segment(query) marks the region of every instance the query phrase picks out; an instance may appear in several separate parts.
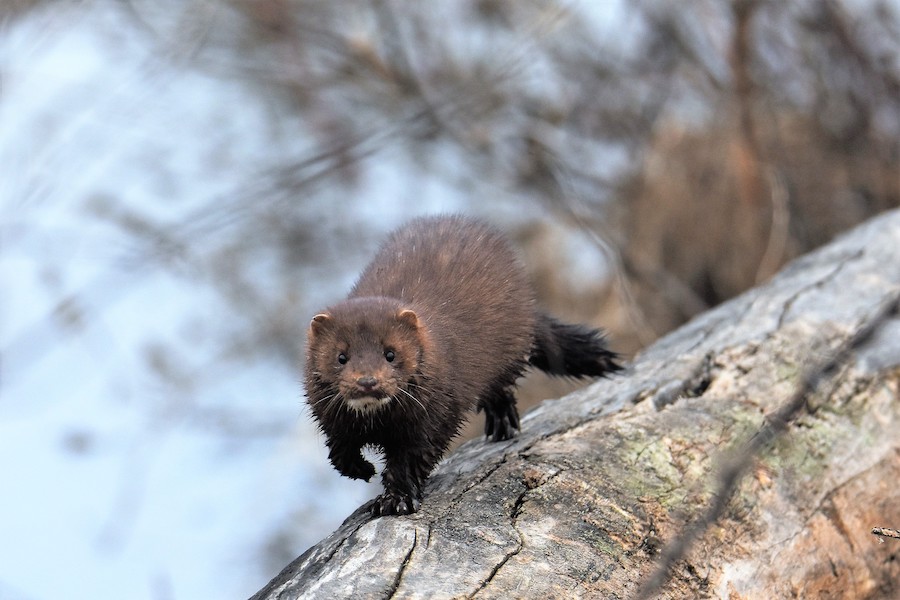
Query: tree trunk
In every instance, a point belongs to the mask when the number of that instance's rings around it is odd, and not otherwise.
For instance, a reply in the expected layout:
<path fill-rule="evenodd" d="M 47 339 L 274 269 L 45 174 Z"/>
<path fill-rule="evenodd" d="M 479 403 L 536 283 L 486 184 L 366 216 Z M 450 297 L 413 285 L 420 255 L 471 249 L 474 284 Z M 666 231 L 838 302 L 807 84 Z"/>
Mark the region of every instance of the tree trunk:
<path fill-rule="evenodd" d="M 546 402 L 523 418 L 521 436 L 505 444 L 473 440 L 448 457 L 431 476 L 420 512 L 407 517 L 368 518 L 368 504 L 355 511 L 339 529 L 290 564 L 253 598 L 626 598 L 641 594 L 669 598 L 857 598 L 900 597 L 900 540 L 873 536 L 873 526 L 900 528 L 900 401 L 900 324 L 894 312 L 879 320 L 875 333 L 838 365 L 822 366 L 837 347 L 867 323 L 900 290 L 900 212 L 894 210 L 789 265 L 770 282 L 712 310 L 646 349 L 623 376 L 599 382 L 560 400 Z M 827 375 L 779 430 L 770 419 L 812 375 Z M 667 555 L 673 568 L 661 589 L 641 590 Z M 774 432 L 752 455 L 748 443 L 755 433 Z M 728 487 L 727 464 L 744 464 L 745 468 L 732 470 L 734 489 Z M 719 499 L 724 500 L 721 513 L 709 512 Z M 684 539 L 693 526 L 697 539 Z"/>

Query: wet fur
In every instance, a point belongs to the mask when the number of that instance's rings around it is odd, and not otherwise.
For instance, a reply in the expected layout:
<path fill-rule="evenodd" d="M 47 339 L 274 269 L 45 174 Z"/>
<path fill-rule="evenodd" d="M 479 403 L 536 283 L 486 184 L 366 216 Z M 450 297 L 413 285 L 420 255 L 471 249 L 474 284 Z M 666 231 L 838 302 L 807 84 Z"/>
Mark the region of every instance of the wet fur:
<path fill-rule="evenodd" d="M 485 410 L 486 434 L 496 441 L 513 438 L 520 424 L 511 387 L 529 364 L 558 376 L 603 376 L 619 368 L 599 331 L 587 327 L 562 323 L 534 309 L 533 291 L 513 251 L 500 233 L 481 223 L 460 216 L 416 219 L 389 237 L 345 300 L 313 318 L 310 328 L 306 370 L 307 399 L 329 447 L 329 459 L 338 471 L 349 477 L 368 480 L 375 474 L 374 466 L 363 458 L 360 450 L 369 444 L 384 451 L 383 491 L 373 506 L 373 514 L 406 514 L 418 509 L 425 479 L 446 451 L 471 409 Z"/>

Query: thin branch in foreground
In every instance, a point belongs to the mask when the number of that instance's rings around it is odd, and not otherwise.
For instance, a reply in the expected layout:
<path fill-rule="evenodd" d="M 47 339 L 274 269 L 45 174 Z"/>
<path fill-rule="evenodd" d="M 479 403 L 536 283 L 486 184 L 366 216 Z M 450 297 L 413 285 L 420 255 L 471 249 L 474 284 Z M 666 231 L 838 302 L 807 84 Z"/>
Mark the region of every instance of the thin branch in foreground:
<path fill-rule="evenodd" d="M 763 425 L 746 444 L 743 451 L 724 466 L 719 475 L 719 484 L 714 501 L 700 518 L 686 526 L 682 534 L 662 551 L 658 567 L 635 593 L 635 599 L 645 600 L 657 594 L 669 579 L 671 567 L 685 556 L 692 543 L 720 518 L 738 485 L 753 462 L 788 426 L 807 406 L 808 396 L 825 380 L 831 377 L 840 365 L 847 361 L 852 353 L 869 341 L 885 321 L 896 315 L 900 306 L 900 292 L 895 292 L 889 299 L 883 302 L 852 336 L 848 338 L 825 360 L 806 369 L 801 379 L 800 385 L 788 401 L 773 413 L 767 416 Z M 877 535 L 876 531 L 895 531 L 876 527 L 872 532 Z"/>
<path fill-rule="evenodd" d="M 889 528 L 875 527 L 871 529 L 871 533 L 879 537 L 879 542 L 884 544 L 884 537 L 888 537 L 893 538 L 900 539 L 900 530 Z"/>

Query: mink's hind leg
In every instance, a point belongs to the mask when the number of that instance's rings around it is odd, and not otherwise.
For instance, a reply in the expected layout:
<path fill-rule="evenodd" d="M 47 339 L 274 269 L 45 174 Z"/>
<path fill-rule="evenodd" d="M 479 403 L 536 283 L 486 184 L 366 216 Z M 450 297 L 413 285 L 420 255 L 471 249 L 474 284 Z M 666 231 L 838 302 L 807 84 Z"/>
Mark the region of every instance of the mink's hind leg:
<path fill-rule="evenodd" d="M 485 416 L 485 435 L 496 442 L 511 439 L 515 436 L 520 427 L 519 417 L 515 397 L 510 389 L 511 385 L 504 382 L 498 382 L 479 398 L 478 405 L 478 411 L 484 410 Z"/>

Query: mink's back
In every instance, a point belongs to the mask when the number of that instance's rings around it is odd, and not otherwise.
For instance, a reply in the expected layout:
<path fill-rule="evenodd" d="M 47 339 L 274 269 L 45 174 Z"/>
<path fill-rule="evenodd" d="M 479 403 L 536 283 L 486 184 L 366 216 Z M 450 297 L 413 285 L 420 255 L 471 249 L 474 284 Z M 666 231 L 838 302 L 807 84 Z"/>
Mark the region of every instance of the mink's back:
<path fill-rule="evenodd" d="M 503 235 L 486 224 L 459 216 L 417 218 L 394 233 L 383 245 L 351 291 L 350 297 L 382 296 L 398 299 L 415 310 L 424 323 L 430 340 L 435 346 L 431 360 L 442 361 L 437 370 L 446 374 L 453 392 L 462 399 L 471 401 L 495 380 L 517 369 L 530 350 L 535 329 L 535 314 L 533 296 L 526 274 Z"/>

